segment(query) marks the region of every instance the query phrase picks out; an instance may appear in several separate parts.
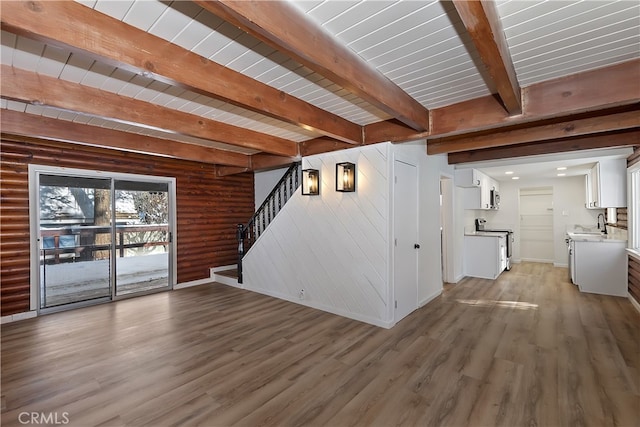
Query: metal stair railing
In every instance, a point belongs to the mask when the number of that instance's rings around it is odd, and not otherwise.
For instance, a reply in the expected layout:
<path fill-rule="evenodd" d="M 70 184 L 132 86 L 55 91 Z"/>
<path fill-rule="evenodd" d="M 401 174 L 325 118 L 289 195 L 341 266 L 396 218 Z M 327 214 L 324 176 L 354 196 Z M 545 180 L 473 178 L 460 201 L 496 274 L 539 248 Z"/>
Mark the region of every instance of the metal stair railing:
<path fill-rule="evenodd" d="M 298 188 L 300 186 L 301 162 L 296 162 L 291 165 L 247 223 L 248 224 L 237 224 L 237 228 L 236 232 L 238 243 L 238 260 L 237 264 L 238 274 L 238 283 L 243 283 L 242 262 L 243 257 L 253 244 L 266 229 L 289 199 Z"/>

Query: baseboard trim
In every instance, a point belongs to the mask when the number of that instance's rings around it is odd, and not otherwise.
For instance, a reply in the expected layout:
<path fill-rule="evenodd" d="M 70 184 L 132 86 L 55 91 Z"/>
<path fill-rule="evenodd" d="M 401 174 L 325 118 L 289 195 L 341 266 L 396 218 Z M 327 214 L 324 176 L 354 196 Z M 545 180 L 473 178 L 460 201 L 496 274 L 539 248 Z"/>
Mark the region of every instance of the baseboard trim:
<path fill-rule="evenodd" d="M 305 306 L 323 311 L 343 317 L 388 329 L 395 325 L 395 321 L 385 321 L 367 316 L 361 315 L 356 313 L 348 312 L 330 306 L 306 300 L 300 300 L 287 295 L 272 291 L 245 285 L 243 289 L 250 291 L 269 296 Z"/>
<path fill-rule="evenodd" d="M 420 301 L 418 306 L 419 308 L 424 306 L 442 294 L 442 288 L 431 295 L 421 301 Z"/>
<path fill-rule="evenodd" d="M 214 274 L 213 279 L 216 283 L 218 283 L 237 288 L 245 288 L 240 284 L 238 283 L 237 279 L 236 279 L 226 276 Z"/>
<path fill-rule="evenodd" d="M 213 278 L 209 278 L 201 279 L 188 282 L 185 282 L 177 284 L 172 288 L 175 290 L 177 290 L 205 284 L 209 284 L 213 282 Z"/>
<path fill-rule="evenodd" d="M 34 310 L 32 311 L 17 313 L 12 315 L 2 316 L 0 319 L 0 324 L 3 324 L 10 323 L 18 321 L 37 317 L 38 313 Z"/>
<path fill-rule="evenodd" d="M 640 303 L 634 299 L 632 295 L 628 294 L 627 296 L 631 303 L 638 312 L 640 313 Z"/>
<path fill-rule="evenodd" d="M 553 264 L 554 262 L 554 260 L 543 259 L 525 258 L 521 258 L 520 261 L 523 262 L 533 262 L 540 263 Z"/>
<path fill-rule="evenodd" d="M 214 267 L 210 268 L 210 276 L 213 277 L 216 272 L 221 271 L 229 270 L 233 269 L 237 269 L 237 264 L 234 264 L 230 265 Z"/>

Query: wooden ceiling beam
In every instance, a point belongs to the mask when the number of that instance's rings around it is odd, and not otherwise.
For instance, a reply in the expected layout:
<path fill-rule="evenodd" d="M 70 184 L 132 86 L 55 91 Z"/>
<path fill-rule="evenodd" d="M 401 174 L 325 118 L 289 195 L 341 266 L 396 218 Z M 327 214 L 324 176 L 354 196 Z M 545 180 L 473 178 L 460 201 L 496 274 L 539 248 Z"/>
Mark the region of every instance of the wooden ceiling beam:
<path fill-rule="evenodd" d="M 1 87 L 1 97 L 39 105 L 50 106 L 70 111 L 83 113 L 127 123 L 160 129 L 185 135 L 276 154 L 295 156 L 298 152 L 298 147 L 296 142 L 212 120 L 206 118 L 93 88 L 15 68 L 2 64 L 1 71 L 2 76 Z"/>
<path fill-rule="evenodd" d="M 493 0 L 452 0 L 454 5 L 482 60 L 497 90 L 506 111 L 511 115 L 517 115 L 522 113 L 522 106 L 521 91 L 513 63 L 496 6 Z"/>
<path fill-rule="evenodd" d="M 433 154 L 449 153 L 520 144 L 532 142 L 539 142 L 575 136 L 582 136 L 612 131 L 636 128 L 640 127 L 640 116 L 637 106 L 631 111 L 623 112 L 600 116 L 566 121 L 533 127 L 521 128 L 465 137 L 443 138 L 432 139 L 427 141 L 427 154 Z"/>
<path fill-rule="evenodd" d="M 151 155 L 157 155 L 186 160 L 237 167 L 248 167 L 250 163 L 249 155 L 193 144 L 157 138 L 67 121 L 31 114 L 8 110 L 3 110 L 0 116 L 2 132 L 8 134 L 94 146 L 103 147 L 134 152 L 140 152 Z"/>
<path fill-rule="evenodd" d="M 640 100 L 640 60 L 634 60 L 543 82 L 523 88 L 523 112 L 521 116 L 509 117 L 495 96 L 483 97 L 431 110 L 431 136 L 447 136 L 512 125 L 516 123 L 525 123 L 558 117 L 564 117 L 574 114 L 601 110 L 614 107 L 636 103 Z"/>
<path fill-rule="evenodd" d="M 372 144 L 382 142 L 405 142 L 424 138 L 429 135 L 429 132 L 417 132 L 398 121 L 394 119 L 375 123 L 364 126 L 364 136 L 365 144 Z"/>
<path fill-rule="evenodd" d="M 234 175 L 251 171 L 251 169 L 247 167 L 223 166 L 216 166 L 215 170 L 216 176 L 221 177 L 227 176 Z"/>
<path fill-rule="evenodd" d="M 278 168 L 290 165 L 295 162 L 300 160 L 296 157 L 292 157 L 278 156 L 269 154 L 261 153 L 257 154 L 251 155 L 251 170 L 257 171 L 258 170 L 265 170 L 269 169 Z"/>
<path fill-rule="evenodd" d="M 592 135 L 566 138 L 546 141 L 544 142 L 533 142 L 502 147 L 496 147 L 484 149 L 450 153 L 448 155 L 448 164 L 455 164 L 531 156 L 575 151 L 616 147 L 633 146 L 640 145 L 640 130 L 633 130 L 629 131 L 610 132 Z"/>
<path fill-rule="evenodd" d="M 290 3 L 285 1 L 222 1 L 194 1 L 199 5 L 280 51 L 285 53 L 296 61 L 341 86 L 418 131 L 429 131 L 428 110 L 380 72 L 369 65 L 365 60 L 343 44 Z"/>
<path fill-rule="evenodd" d="M 353 147 L 333 139 L 327 138 L 316 138 L 301 142 L 299 146 L 301 156 L 307 156 L 346 149 Z"/>
<path fill-rule="evenodd" d="M 362 130 L 360 126 L 276 89 L 139 29 L 73 1 L 12 1 L 2 5 L 1 23 L 2 29 L 75 52 L 80 52 L 105 63 L 161 81 L 229 102 L 247 109 L 353 144 L 362 144 Z"/>

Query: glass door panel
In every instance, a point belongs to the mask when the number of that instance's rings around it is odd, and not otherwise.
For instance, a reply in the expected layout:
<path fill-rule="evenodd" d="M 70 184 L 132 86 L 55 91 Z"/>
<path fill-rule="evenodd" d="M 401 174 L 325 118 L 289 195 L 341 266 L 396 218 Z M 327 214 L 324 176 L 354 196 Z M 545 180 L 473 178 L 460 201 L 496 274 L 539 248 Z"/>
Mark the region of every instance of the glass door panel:
<path fill-rule="evenodd" d="M 169 195 L 167 183 L 115 180 L 114 185 L 115 190 L 116 240 L 116 249 L 115 266 L 116 276 L 115 295 L 118 296 L 160 289 L 169 287 L 170 232 L 169 227 Z"/>
<path fill-rule="evenodd" d="M 112 250 L 111 179 L 104 179 L 40 174 L 39 179 L 39 210 L 40 308 L 48 308 L 100 298 L 109 298 L 111 294 L 111 258 Z"/>

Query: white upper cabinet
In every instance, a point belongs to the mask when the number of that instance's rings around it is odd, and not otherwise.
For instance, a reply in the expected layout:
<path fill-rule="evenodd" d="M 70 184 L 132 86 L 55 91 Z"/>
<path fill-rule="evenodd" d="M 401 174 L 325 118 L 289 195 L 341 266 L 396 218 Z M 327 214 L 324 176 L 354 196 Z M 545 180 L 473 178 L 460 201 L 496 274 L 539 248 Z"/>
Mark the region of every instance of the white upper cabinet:
<path fill-rule="evenodd" d="M 480 187 L 482 183 L 482 179 L 486 176 L 479 171 L 475 169 L 459 169 L 455 171 L 455 185 L 459 187 L 463 187 L 467 188 L 474 187 Z"/>
<path fill-rule="evenodd" d="M 493 205 L 491 198 L 491 191 L 498 191 L 498 182 L 476 169 L 461 169 L 455 171 L 455 184 L 459 187 L 463 187 L 464 199 L 464 209 L 481 209 L 486 210 L 499 208 Z"/>
<path fill-rule="evenodd" d="M 585 181 L 586 189 L 586 207 L 590 209 L 623 207 L 627 207 L 626 192 L 626 159 L 608 159 L 597 162 L 592 168 L 587 176 Z"/>

